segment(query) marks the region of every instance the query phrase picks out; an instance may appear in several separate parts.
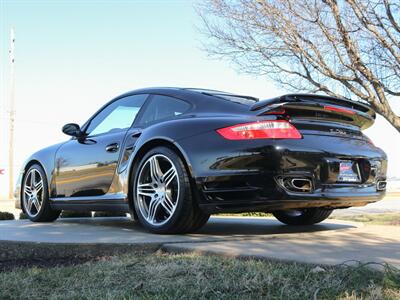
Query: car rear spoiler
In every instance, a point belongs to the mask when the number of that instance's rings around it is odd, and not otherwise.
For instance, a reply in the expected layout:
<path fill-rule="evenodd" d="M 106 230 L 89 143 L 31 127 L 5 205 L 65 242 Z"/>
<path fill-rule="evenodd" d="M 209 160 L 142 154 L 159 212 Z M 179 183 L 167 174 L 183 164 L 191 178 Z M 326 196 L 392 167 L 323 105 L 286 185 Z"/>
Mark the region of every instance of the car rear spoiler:
<path fill-rule="evenodd" d="M 260 115 L 270 114 L 280 109 L 284 109 L 290 111 L 312 111 L 321 114 L 316 114 L 316 117 L 320 116 L 324 119 L 323 114 L 336 115 L 342 116 L 341 122 L 355 125 L 363 129 L 370 127 L 374 122 L 376 118 L 376 113 L 369 105 L 357 102 L 329 96 L 310 94 L 289 94 L 277 97 L 260 101 L 251 106 L 250 110 L 255 112 Z"/>

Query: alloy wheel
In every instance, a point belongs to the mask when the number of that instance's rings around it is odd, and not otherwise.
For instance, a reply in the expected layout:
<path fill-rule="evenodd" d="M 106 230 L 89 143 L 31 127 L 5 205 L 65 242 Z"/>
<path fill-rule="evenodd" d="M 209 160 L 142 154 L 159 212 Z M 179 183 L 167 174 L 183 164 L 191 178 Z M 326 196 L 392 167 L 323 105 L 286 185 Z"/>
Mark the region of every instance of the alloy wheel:
<path fill-rule="evenodd" d="M 136 198 L 140 212 L 144 219 L 152 226 L 161 226 L 170 220 L 174 213 L 178 204 L 180 185 L 177 170 L 174 164 L 167 156 L 160 154 L 155 154 L 147 159 L 140 170 L 136 186 Z"/>
<path fill-rule="evenodd" d="M 25 178 L 24 187 L 24 195 L 23 197 L 25 212 L 32 218 L 36 217 L 39 213 L 43 203 L 43 179 L 40 173 L 37 169 L 31 169 Z"/>

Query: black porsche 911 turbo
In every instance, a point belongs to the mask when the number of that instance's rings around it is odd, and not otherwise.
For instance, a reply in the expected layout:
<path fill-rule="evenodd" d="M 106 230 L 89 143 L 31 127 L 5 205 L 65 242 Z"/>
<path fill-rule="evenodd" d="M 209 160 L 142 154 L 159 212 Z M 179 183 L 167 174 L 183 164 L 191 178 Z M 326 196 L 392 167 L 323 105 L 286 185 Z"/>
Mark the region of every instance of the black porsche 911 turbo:
<path fill-rule="evenodd" d="M 132 91 L 113 99 L 92 116 L 82 127 L 72 123 L 63 126 L 63 133 L 72 136 L 70 140 L 41 150 L 32 155 L 23 166 L 16 190 L 16 206 L 22 208 L 32 222 L 53 222 L 63 210 L 130 212 L 145 228 L 157 233 L 181 233 L 195 231 L 204 225 L 212 213 L 233 212 L 270 212 L 281 222 L 291 225 L 315 224 L 327 218 L 334 209 L 365 205 L 382 199 L 385 193 L 387 161 L 385 153 L 374 145 L 361 131 L 373 124 L 376 114 L 369 106 L 356 102 L 326 96 L 305 94 L 290 94 L 266 100 L 212 90 L 183 88 L 150 88 Z"/>

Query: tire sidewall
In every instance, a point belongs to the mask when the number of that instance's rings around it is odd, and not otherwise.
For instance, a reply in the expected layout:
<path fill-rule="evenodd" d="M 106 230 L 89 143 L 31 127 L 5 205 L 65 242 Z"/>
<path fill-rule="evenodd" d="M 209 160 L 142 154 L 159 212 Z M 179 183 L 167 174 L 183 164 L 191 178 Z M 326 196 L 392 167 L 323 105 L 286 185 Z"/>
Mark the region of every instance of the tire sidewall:
<path fill-rule="evenodd" d="M 181 159 L 174 151 L 169 148 L 165 147 L 157 147 L 152 149 L 145 155 L 142 158 L 135 169 L 135 173 L 133 177 L 134 178 L 132 186 L 133 186 L 132 194 L 134 206 L 136 212 L 139 220 L 142 225 L 154 232 L 159 233 L 166 233 L 170 231 L 175 225 L 178 221 L 184 209 L 186 197 L 189 197 L 188 192 L 188 183 L 186 179 L 187 177 L 187 173 Z M 147 221 L 142 215 L 136 197 L 136 191 L 140 172 L 144 165 L 147 160 L 152 156 L 158 154 L 166 156 L 171 160 L 175 167 L 177 171 L 179 183 L 179 191 L 178 200 L 177 206 L 171 218 L 164 224 L 160 226 L 155 226 L 147 222 Z"/>

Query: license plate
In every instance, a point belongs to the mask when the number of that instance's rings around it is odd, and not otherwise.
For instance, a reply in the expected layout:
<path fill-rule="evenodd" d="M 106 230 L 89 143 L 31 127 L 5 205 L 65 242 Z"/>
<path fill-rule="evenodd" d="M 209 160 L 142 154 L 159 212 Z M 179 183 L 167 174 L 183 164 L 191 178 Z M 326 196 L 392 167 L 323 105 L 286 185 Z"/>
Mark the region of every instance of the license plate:
<path fill-rule="evenodd" d="M 346 161 L 342 161 L 341 163 L 340 161 L 339 171 L 338 182 L 348 182 L 357 183 L 361 182 L 360 177 L 360 173 L 358 165 L 356 162 Z"/>

